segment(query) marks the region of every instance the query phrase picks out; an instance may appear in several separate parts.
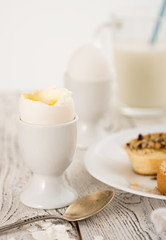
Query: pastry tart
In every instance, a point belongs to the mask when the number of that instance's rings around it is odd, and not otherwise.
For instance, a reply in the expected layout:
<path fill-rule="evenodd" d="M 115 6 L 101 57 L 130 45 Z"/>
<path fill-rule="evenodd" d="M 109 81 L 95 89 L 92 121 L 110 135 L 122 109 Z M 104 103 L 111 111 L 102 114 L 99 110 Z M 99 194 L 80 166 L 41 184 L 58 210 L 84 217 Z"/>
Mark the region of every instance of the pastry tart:
<path fill-rule="evenodd" d="M 160 165 L 158 170 L 157 179 L 157 183 L 158 189 L 161 194 L 166 195 L 166 161 L 163 161 Z"/>
<path fill-rule="evenodd" d="M 152 175 L 157 174 L 159 166 L 163 160 L 166 160 L 166 133 L 151 133 L 153 134 L 149 134 L 145 135 L 139 134 L 137 138 L 133 139 L 125 144 L 124 148 L 127 152 L 128 155 L 131 162 L 132 167 L 135 172 L 144 175 Z"/>

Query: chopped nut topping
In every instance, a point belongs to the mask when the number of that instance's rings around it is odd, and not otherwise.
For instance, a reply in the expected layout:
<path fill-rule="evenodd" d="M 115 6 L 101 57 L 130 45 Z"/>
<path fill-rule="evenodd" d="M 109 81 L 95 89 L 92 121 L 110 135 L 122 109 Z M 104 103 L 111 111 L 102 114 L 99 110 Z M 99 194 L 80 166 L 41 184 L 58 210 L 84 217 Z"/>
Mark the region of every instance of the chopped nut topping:
<path fill-rule="evenodd" d="M 144 149 L 153 149 L 157 150 L 166 148 L 166 133 L 156 133 L 152 134 L 149 134 L 145 135 L 139 134 L 137 138 L 132 140 L 126 144 L 127 147 L 133 150 Z"/>
<path fill-rule="evenodd" d="M 143 140 L 143 138 L 144 138 L 142 134 L 139 134 L 138 136 L 138 140 Z"/>

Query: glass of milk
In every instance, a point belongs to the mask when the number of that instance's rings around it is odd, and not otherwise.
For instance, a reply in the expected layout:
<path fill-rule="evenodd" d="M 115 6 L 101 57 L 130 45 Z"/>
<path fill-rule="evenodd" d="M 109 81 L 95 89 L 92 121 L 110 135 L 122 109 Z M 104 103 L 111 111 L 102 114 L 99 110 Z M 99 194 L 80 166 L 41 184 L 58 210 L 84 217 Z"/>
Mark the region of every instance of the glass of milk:
<path fill-rule="evenodd" d="M 165 19 L 161 20 L 160 28 L 158 34 L 157 41 L 153 44 L 151 43 L 151 39 L 156 22 L 156 18 L 150 18 L 146 17 L 142 18 L 134 17 L 128 17 L 118 19 L 114 17 L 110 22 L 103 25 L 100 29 L 100 31 L 107 27 L 111 34 L 110 43 L 114 66 L 116 75 L 115 76 L 118 89 L 118 97 L 121 113 L 128 115 L 153 115 L 163 113 L 166 111 L 166 23 Z"/>

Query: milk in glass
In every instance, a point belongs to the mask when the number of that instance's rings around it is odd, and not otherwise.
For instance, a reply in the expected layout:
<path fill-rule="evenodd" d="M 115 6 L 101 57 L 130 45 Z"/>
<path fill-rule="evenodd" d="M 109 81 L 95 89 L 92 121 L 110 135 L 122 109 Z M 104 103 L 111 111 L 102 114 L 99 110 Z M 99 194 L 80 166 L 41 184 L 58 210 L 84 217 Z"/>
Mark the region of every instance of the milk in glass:
<path fill-rule="evenodd" d="M 119 99 L 123 107 L 124 106 L 129 106 L 135 108 L 166 108 L 166 43 L 157 43 L 153 45 L 146 43 L 131 43 L 127 42 L 122 44 L 117 44 L 114 49 L 115 62 L 115 66 L 117 74 L 117 78 L 119 93 Z"/>

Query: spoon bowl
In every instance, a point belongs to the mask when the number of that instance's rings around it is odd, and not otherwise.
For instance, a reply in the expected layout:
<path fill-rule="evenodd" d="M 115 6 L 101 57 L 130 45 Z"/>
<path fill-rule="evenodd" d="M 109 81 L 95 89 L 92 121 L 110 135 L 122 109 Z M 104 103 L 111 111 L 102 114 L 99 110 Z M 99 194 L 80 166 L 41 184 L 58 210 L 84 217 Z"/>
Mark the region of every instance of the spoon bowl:
<path fill-rule="evenodd" d="M 65 213 L 63 214 L 63 218 L 69 221 L 79 221 L 87 218 L 92 216 L 100 211 L 113 199 L 114 195 L 115 194 L 111 191 L 109 190 L 106 190 L 102 191 L 96 192 L 85 196 L 72 203 L 67 209 Z"/>
<path fill-rule="evenodd" d="M 85 196 L 77 200 L 70 205 L 62 216 L 50 215 L 44 215 L 33 217 L 18 221 L 14 223 L 10 224 L 0 227 L 0 233 L 10 230 L 14 228 L 17 228 L 24 225 L 42 220 L 51 219 L 59 219 L 74 222 L 74 221 L 78 221 L 89 218 L 99 212 L 106 206 L 111 202 L 114 196 L 114 192 L 109 190 L 102 190 L 104 191 L 95 192 Z"/>

